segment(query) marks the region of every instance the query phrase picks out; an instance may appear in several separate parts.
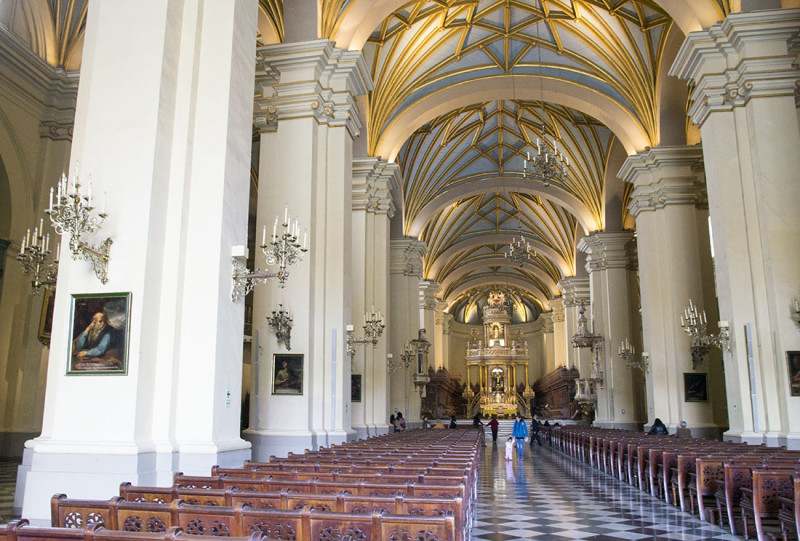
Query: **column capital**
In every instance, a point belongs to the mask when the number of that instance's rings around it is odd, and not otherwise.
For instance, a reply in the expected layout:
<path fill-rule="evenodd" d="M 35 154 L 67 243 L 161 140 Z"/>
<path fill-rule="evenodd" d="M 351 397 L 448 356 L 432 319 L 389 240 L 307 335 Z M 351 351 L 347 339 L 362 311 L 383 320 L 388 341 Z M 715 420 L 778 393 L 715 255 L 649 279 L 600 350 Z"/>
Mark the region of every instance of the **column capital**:
<path fill-rule="evenodd" d="M 354 158 L 353 163 L 353 170 L 352 209 L 387 215 L 389 219 L 394 217 L 396 209 L 392 196 L 392 191 L 398 189 L 402 182 L 402 176 L 399 165 L 387 162 L 378 158 L 366 157 L 368 158 Z"/>
<path fill-rule="evenodd" d="M 580 239 L 577 248 L 587 254 L 586 268 L 589 273 L 599 270 L 605 270 L 613 268 L 628 268 L 630 264 L 630 254 L 629 245 L 633 238 L 633 232 L 629 231 L 621 232 L 595 232 Z"/>
<path fill-rule="evenodd" d="M 423 259 L 427 251 L 426 243 L 412 238 L 390 239 L 390 258 L 391 256 L 390 271 L 391 274 L 402 274 L 406 276 L 416 276 L 421 279 L 423 273 Z"/>
<path fill-rule="evenodd" d="M 693 88 L 690 98 L 692 102 L 688 113 L 694 124 L 702 125 L 711 113 L 730 111 L 734 108 L 745 105 L 749 100 L 763 97 L 794 96 L 800 80 L 800 72 L 794 66 L 797 57 L 789 49 L 789 40 L 793 39 L 800 23 L 800 8 L 769 10 L 730 14 L 725 20 L 701 31 L 691 32 L 683 43 L 668 74 L 688 81 Z"/>
<path fill-rule="evenodd" d="M 555 297 L 549 300 L 548 303 L 551 309 L 552 318 L 553 322 L 560 323 L 565 321 L 565 306 L 563 297 Z"/>
<path fill-rule="evenodd" d="M 437 301 L 436 294 L 442 289 L 440 283 L 429 281 L 420 281 L 420 308 L 426 310 L 435 310 L 437 306 Z"/>
<path fill-rule="evenodd" d="M 554 312 L 550 311 L 551 312 L 542 312 L 539 317 L 542 321 L 543 326 L 541 331 L 544 333 L 554 333 L 554 323 L 556 322 L 556 318 Z"/>
<path fill-rule="evenodd" d="M 634 186 L 628 209 L 634 217 L 645 211 L 654 211 L 675 204 L 690 204 L 702 208 L 708 207 L 703 164 L 702 149 L 698 146 L 681 146 L 679 147 L 660 147 L 652 148 L 628 157 L 618 173 L 618 178 Z"/>
<path fill-rule="evenodd" d="M 557 288 L 562 291 L 562 296 L 564 307 L 576 306 L 582 301 L 588 304 L 590 301 L 590 278 L 579 278 L 575 276 L 564 278 L 557 283 Z"/>
<path fill-rule="evenodd" d="M 361 128 L 355 97 L 374 89 L 369 72 L 361 52 L 340 50 L 325 38 L 313 41 L 268 45 L 257 49 L 255 85 L 257 94 L 255 101 L 254 122 L 261 131 L 276 131 L 279 119 L 314 118 L 318 123 L 334 127 L 346 127 L 352 138 L 358 136 Z"/>

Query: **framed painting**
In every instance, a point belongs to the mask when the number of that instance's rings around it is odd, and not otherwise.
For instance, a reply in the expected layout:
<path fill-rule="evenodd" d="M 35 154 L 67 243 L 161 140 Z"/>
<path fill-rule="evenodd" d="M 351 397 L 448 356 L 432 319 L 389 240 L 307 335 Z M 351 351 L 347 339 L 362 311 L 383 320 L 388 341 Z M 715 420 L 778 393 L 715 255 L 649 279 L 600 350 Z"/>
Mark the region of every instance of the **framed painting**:
<path fill-rule="evenodd" d="M 787 351 L 786 355 L 789 372 L 790 394 L 792 396 L 800 396 L 800 351 Z"/>
<path fill-rule="evenodd" d="M 708 402 L 707 387 L 707 373 L 684 373 L 684 386 L 685 402 Z"/>
<path fill-rule="evenodd" d="M 53 317 L 54 307 L 54 300 L 55 294 L 53 290 L 45 287 L 44 292 L 42 308 L 40 318 L 38 337 L 39 341 L 45 346 L 49 347 L 50 343 Z"/>
<path fill-rule="evenodd" d="M 351 374 L 351 402 L 362 402 L 361 392 L 362 394 L 362 375 L 358 374 Z"/>
<path fill-rule="evenodd" d="M 67 371 L 67 375 L 127 375 L 128 348 L 131 293 L 101 293 L 99 294 L 72 294 L 70 326 L 70 348 Z"/>
<path fill-rule="evenodd" d="M 303 395 L 303 376 L 304 354 L 274 354 L 273 378 L 272 395 Z"/>

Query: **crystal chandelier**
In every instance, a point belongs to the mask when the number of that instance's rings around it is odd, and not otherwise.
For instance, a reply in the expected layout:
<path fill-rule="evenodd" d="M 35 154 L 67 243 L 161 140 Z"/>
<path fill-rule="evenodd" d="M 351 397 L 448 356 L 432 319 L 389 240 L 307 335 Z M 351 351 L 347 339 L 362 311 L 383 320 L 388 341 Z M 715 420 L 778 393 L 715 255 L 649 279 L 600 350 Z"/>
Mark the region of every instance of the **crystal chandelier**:
<path fill-rule="evenodd" d="M 355 346 L 370 343 L 376 348 L 378 339 L 383 333 L 385 326 L 385 320 L 383 316 L 380 312 L 376 313 L 373 305 L 371 314 L 365 314 L 363 327 L 365 338 L 355 338 L 353 335 L 354 329 L 353 325 L 346 326 L 347 338 L 347 351 L 351 361 L 356 351 Z"/>
<path fill-rule="evenodd" d="M 558 152 L 557 143 L 554 138 L 551 154 L 547 141 L 542 145 L 537 137 L 537 153 L 531 157 L 530 151 L 526 153 L 527 158 L 523 162 L 523 177 L 528 178 L 528 177 L 542 181 L 544 186 L 547 187 L 553 182 L 563 185 L 566 177 L 566 168 L 569 167 L 569 158 L 564 156 L 563 152 Z M 544 154 L 541 150 L 544 145 Z"/>
<path fill-rule="evenodd" d="M 291 351 L 290 341 L 291 337 L 291 332 L 293 320 L 287 311 L 284 310 L 282 304 L 279 304 L 279 311 L 273 310 L 272 312 L 272 316 L 267 316 L 266 318 L 270 327 L 275 331 L 275 335 L 278 343 L 283 343 L 288 351 Z"/>
<path fill-rule="evenodd" d="M 692 363 L 695 370 L 704 362 L 704 358 L 712 345 L 726 351 L 730 351 L 730 342 L 729 325 L 727 321 L 718 321 L 719 334 L 707 334 L 707 319 L 705 310 L 699 311 L 690 298 L 689 303 L 680 317 L 681 326 L 686 334 L 690 336 L 691 340 Z"/>
<path fill-rule="evenodd" d="M 619 355 L 625 362 L 628 367 L 638 369 L 644 373 L 646 373 L 648 369 L 648 359 L 647 354 L 643 352 L 639 359 L 636 358 L 634 346 L 630 344 L 627 338 L 621 342 L 619 349 Z"/>
<path fill-rule="evenodd" d="M 33 237 L 29 228 L 27 234 L 22 237 L 20 252 L 16 257 L 23 267 L 23 273 L 31 277 L 32 294 L 36 295 L 42 287 L 53 289 L 56 286 L 60 245 L 56 247 L 57 252 L 53 262 L 47 262 L 47 258 L 51 253 L 49 248 L 50 242 L 50 234 L 43 235 L 44 220 L 40 220 L 39 227 L 34 228 Z"/>
<path fill-rule="evenodd" d="M 278 233 L 279 217 L 276 216 L 269 244 L 267 242 L 267 229 L 265 224 L 263 228 L 261 249 L 268 265 L 277 265 L 277 271 L 261 271 L 257 266 L 252 273 L 237 257 L 233 257 L 233 283 L 231 297 L 233 301 L 242 298 L 252 291 L 256 285 L 263 284 L 276 277 L 279 287 L 284 288 L 289 275 L 288 267 L 300 262 L 304 253 L 308 251 L 307 244 L 308 230 L 304 232 L 302 245 L 299 241 L 300 227 L 298 218 L 290 219 L 287 204 L 285 211 L 283 222 L 281 223 L 282 231 Z"/>
<path fill-rule="evenodd" d="M 108 281 L 108 268 L 110 248 L 112 241 L 109 237 L 96 247 L 81 239 L 86 234 L 94 234 L 101 226 L 107 216 L 104 202 L 102 211 L 94 216 L 91 174 L 89 178 L 88 189 L 85 195 L 81 191 L 81 186 L 78 174 L 78 163 L 69 179 L 64 173 L 57 186 L 57 193 L 54 188 L 50 189 L 49 207 L 45 212 L 49 217 L 54 228 L 59 235 L 68 236 L 73 260 L 83 259 L 90 262 L 97 277 L 105 285 Z"/>
<path fill-rule="evenodd" d="M 504 252 L 504 257 L 520 267 L 523 267 L 524 263 L 531 260 L 536 254 L 534 251 L 531 255 L 531 247 L 529 241 L 528 243 L 520 233 L 519 239 L 513 237 L 511 242 Z"/>

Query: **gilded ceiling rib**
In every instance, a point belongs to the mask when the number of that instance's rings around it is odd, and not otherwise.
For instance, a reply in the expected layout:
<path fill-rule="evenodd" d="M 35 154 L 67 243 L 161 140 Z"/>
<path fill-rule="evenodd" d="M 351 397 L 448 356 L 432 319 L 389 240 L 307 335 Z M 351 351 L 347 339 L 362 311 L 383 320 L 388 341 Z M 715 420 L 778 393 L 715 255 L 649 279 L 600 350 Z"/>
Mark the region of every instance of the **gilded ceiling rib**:
<path fill-rule="evenodd" d="M 56 67 L 65 68 L 70 57 L 85 31 L 85 27 L 88 4 L 88 0 L 48 0 L 47 4 L 49 8 L 56 42 Z"/>
<path fill-rule="evenodd" d="M 282 0 L 259 0 L 259 7 L 270 21 L 282 43 L 284 39 L 284 25 Z"/>

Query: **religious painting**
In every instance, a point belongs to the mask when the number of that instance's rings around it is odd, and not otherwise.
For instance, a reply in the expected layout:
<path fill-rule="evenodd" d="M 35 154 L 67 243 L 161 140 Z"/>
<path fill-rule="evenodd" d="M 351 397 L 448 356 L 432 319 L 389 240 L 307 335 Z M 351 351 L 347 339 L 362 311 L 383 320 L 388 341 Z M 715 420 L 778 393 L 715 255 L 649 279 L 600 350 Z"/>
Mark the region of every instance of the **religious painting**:
<path fill-rule="evenodd" d="M 50 343 L 53 317 L 54 307 L 54 301 L 55 295 L 53 290 L 45 287 L 39 325 L 38 338 L 43 345 L 49 347 Z"/>
<path fill-rule="evenodd" d="M 358 374 L 351 374 L 351 402 L 361 402 L 362 384 L 362 375 Z"/>
<path fill-rule="evenodd" d="M 791 396 L 800 396 L 800 351 L 787 351 L 787 359 L 789 374 L 790 392 Z"/>
<path fill-rule="evenodd" d="M 102 293 L 100 294 L 72 294 L 71 324 L 70 335 L 71 341 L 67 375 L 127 375 L 127 367 L 130 309 L 130 293 Z"/>
<path fill-rule="evenodd" d="M 684 373 L 684 388 L 685 402 L 708 402 L 707 387 L 707 373 Z"/>
<path fill-rule="evenodd" d="M 273 380 L 272 395 L 303 395 L 303 368 L 304 356 L 301 354 L 274 354 Z"/>

